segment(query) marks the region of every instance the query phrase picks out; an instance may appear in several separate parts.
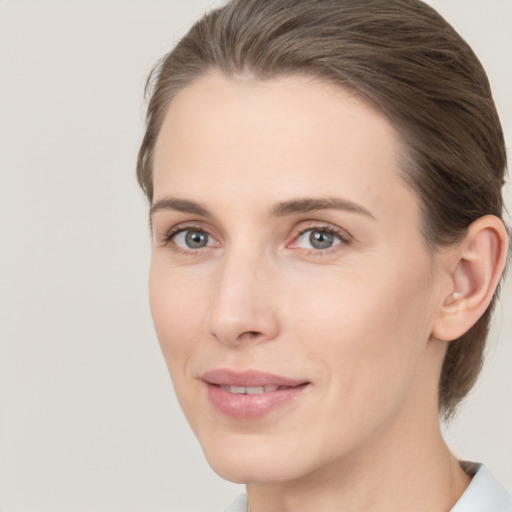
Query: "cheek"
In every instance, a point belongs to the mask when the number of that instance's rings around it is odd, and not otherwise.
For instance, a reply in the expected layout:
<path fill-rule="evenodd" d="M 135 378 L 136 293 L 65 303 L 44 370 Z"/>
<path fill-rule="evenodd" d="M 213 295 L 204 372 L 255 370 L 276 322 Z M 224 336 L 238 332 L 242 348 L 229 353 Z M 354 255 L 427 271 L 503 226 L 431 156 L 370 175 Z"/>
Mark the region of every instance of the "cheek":
<path fill-rule="evenodd" d="M 200 285 L 198 281 L 182 275 L 178 272 L 170 272 L 161 262 L 152 262 L 150 273 L 149 288 L 150 306 L 153 320 L 158 339 L 172 377 L 174 378 L 174 369 L 183 369 L 183 359 L 188 358 L 199 338 L 198 331 L 204 320 L 205 301 L 204 296 L 204 286 Z"/>
<path fill-rule="evenodd" d="M 383 272 L 377 268 L 366 267 L 365 272 L 345 272 L 338 275 L 332 274 L 329 279 L 313 281 L 316 285 L 307 287 L 308 293 L 294 294 L 288 298 L 289 310 L 296 319 L 294 329 L 301 339 L 307 358 L 322 361 L 324 368 L 322 373 L 338 384 L 334 388 L 359 391 L 354 396 L 390 393 L 406 386 L 421 360 L 429 338 L 429 272 L 420 273 L 403 265 L 397 265 Z"/>
<path fill-rule="evenodd" d="M 295 325 L 298 330 L 314 331 L 319 341 L 323 340 L 325 334 L 336 335 L 341 339 L 347 336 L 359 335 L 361 344 L 369 343 L 378 346 L 382 345 L 381 337 L 392 332 L 398 335 L 412 327 L 419 326 L 417 321 L 422 320 L 415 316 L 422 311 L 423 317 L 428 304 L 428 277 L 417 272 L 406 272 L 398 268 L 387 268 L 385 272 L 367 267 L 362 271 L 346 271 L 334 272 L 321 276 L 306 276 L 301 283 L 296 283 L 286 300 L 289 312 L 300 311 L 300 314 L 294 314 Z"/>

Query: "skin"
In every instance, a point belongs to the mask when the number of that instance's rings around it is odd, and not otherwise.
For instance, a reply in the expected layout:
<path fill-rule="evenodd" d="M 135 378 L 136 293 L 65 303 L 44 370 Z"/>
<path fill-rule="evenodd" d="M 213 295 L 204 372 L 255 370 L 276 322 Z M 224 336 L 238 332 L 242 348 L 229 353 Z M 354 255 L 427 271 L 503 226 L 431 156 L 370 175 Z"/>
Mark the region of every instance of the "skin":
<path fill-rule="evenodd" d="M 460 258 L 460 249 L 431 254 L 422 237 L 419 199 L 400 177 L 399 160 L 402 149 L 394 128 L 380 113 L 353 92 L 306 77 L 292 76 L 263 82 L 247 77 L 229 78 L 214 71 L 181 91 L 171 102 L 156 145 L 154 160 L 153 247 L 150 280 L 150 301 L 155 327 L 181 406 L 213 469 L 226 479 L 246 483 L 252 512 L 304 510 L 333 511 L 447 511 L 454 505 L 470 481 L 444 443 L 438 422 L 437 385 L 447 340 L 456 335 L 445 314 L 457 285 L 455 267 Z M 255 421 L 233 419 L 218 413 L 210 402 L 201 375 L 214 368 L 253 369 L 306 380 L 310 383 L 299 397 Z M 342 198 L 351 208 L 324 208 L 304 212 L 295 206 L 275 215 L 276 204 L 303 199 Z M 172 228 L 206 232 L 208 245 L 198 249 L 187 247 L 184 232 L 167 238 Z M 321 251 L 310 244 L 309 234 L 314 230 L 334 232 L 332 247 Z M 177 207 L 169 198 L 194 202 L 194 208 Z"/>

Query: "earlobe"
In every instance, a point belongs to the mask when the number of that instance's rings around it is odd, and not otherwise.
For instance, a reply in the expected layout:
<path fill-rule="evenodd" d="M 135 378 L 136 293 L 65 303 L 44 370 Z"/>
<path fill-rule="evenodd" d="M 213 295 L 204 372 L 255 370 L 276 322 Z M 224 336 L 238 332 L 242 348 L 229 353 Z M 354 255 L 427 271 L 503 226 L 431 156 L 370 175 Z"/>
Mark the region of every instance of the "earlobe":
<path fill-rule="evenodd" d="M 471 224 L 464 239 L 456 245 L 452 253 L 454 257 L 450 272 L 451 288 L 442 305 L 439 316 L 436 320 L 432 334 L 435 338 L 445 341 L 449 341 L 459 338 L 475 324 L 485 311 L 491 301 L 506 263 L 508 247 L 508 234 L 503 222 L 495 216 L 488 215 L 478 219 Z"/>

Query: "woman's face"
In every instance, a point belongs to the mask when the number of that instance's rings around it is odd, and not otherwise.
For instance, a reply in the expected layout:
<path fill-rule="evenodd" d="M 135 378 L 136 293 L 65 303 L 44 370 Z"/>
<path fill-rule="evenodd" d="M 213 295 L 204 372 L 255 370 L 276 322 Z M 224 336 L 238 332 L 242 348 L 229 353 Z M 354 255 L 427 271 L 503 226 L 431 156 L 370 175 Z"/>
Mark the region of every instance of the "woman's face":
<path fill-rule="evenodd" d="M 153 251 L 150 278 L 150 300 L 156 331 L 181 405 L 213 468 L 227 479 L 244 482 L 284 481 L 299 478 L 329 466 L 390 449 L 411 430 L 431 424 L 436 415 L 437 383 L 444 347 L 429 338 L 447 285 L 440 264 L 427 250 L 420 231 L 419 200 L 399 176 L 400 147 L 390 122 L 352 92 L 298 75 L 264 82 L 248 78 L 229 79 L 214 72 L 182 90 L 171 103 L 158 139 L 154 156 Z"/>

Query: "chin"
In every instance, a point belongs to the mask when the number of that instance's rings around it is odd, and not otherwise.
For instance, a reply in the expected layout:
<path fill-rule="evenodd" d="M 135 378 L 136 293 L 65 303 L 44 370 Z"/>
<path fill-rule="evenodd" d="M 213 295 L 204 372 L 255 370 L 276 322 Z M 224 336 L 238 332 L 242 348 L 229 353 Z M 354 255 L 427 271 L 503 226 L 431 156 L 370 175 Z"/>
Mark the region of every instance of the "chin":
<path fill-rule="evenodd" d="M 252 458 L 245 458 L 243 454 L 234 455 L 231 457 L 215 457 L 207 456 L 208 462 L 217 475 L 224 479 L 238 484 L 259 483 L 276 483 L 294 480 L 302 475 L 291 471 L 289 461 L 285 460 L 280 463 L 274 460 L 270 461 L 263 456 Z"/>
<path fill-rule="evenodd" d="M 306 452 L 291 439 L 270 438 L 266 436 L 248 435 L 240 434 L 236 436 L 227 436 L 223 442 L 212 442 L 210 435 L 208 440 L 200 440 L 204 453 L 209 464 L 220 477 L 235 483 L 275 483 L 295 480 L 314 470 L 315 460 L 309 460 Z"/>

